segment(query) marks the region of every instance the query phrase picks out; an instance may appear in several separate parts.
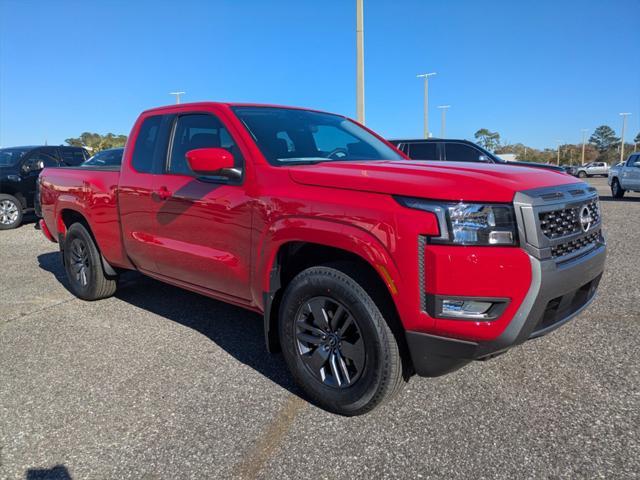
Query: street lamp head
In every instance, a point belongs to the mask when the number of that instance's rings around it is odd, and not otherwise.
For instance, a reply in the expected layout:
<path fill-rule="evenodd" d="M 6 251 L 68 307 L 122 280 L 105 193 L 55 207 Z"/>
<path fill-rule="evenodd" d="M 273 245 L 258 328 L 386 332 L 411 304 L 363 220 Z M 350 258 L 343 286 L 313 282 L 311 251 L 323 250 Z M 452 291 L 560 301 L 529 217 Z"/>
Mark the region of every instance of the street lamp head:
<path fill-rule="evenodd" d="M 427 78 L 433 76 L 437 74 L 436 72 L 433 72 L 429 73 L 419 74 L 415 77 L 420 78 Z"/>
<path fill-rule="evenodd" d="M 182 95 L 186 93 L 187 92 L 181 91 L 177 91 L 179 92 L 169 92 L 170 95 Z"/>
<path fill-rule="evenodd" d="M 629 112 L 622 112 L 618 114 L 622 116 L 627 116 L 633 114 Z"/>
<path fill-rule="evenodd" d="M 447 109 L 451 107 L 451 105 L 439 105 L 441 106 L 437 106 L 437 108 L 443 109 Z"/>

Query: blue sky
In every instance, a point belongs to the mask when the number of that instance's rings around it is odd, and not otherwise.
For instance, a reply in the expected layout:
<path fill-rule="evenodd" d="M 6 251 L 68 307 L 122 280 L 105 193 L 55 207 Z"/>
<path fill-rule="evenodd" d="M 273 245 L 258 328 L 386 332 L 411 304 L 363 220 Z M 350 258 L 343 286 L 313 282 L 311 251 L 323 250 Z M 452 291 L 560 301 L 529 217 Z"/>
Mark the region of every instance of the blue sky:
<path fill-rule="evenodd" d="M 186 90 L 185 100 L 251 101 L 312 107 L 355 116 L 355 0 L 238 1 L 33 1 L 0 0 L 0 146 L 61 142 L 84 131 L 127 133 L 140 110 L 174 102 L 169 91 Z M 621 122 L 618 112 L 630 111 L 627 139 L 640 132 L 640 0 L 546 1 L 365 0 L 365 60 L 367 125 L 387 137 L 420 136 L 422 132 L 422 84 L 415 74 L 427 71 L 439 72 L 430 83 L 431 131 L 440 132 L 439 104 L 450 104 L 446 136 L 468 138 L 481 126 L 500 132 L 504 140 L 542 147 L 580 140 L 582 129 L 609 123 L 619 134 Z"/>

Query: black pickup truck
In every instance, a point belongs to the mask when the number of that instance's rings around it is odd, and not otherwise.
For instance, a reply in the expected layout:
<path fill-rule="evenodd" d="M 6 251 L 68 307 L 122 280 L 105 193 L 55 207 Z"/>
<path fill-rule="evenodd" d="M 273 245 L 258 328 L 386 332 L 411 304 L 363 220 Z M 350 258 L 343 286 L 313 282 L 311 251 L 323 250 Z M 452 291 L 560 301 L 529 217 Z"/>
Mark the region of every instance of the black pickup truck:
<path fill-rule="evenodd" d="M 18 227 L 22 222 L 23 214 L 33 209 L 37 179 L 40 172 L 44 167 L 71 166 L 78 166 L 88 159 L 88 152 L 83 147 L 53 146 L 25 146 L 0 149 L 0 230 L 6 230 Z"/>

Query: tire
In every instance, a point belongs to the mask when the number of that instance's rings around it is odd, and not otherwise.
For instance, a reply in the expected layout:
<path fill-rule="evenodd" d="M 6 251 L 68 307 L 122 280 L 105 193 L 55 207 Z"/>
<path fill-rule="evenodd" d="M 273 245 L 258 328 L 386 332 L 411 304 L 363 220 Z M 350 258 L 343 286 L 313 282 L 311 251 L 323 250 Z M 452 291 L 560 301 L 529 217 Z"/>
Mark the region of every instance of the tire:
<path fill-rule="evenodd" d="M 84 300 L 92 301 L 106 298 L 111 296 L 116 292 L 117 278 L 108 276 L 104 271 L 100 253 L 92 237 L 85 227 L 79 223 L 75 223 L 68 229 L 63 247 L 63 261 L 70 289 L 75 296 Z"/>
<path fill-rule="evenodd" d="M 7 230 L 16 228 L 21 225 L 23 217 L 23 208 L 21 202 L 14 196 L 7 194 L 0 194 L 0 230 Z"/>
<path fill-rule="evenodd" d="M 587 173 L 584 171 L 579 171 L 577 176 L 580 178 L 585 178 L 587 177 Z"/>
<path fill-rule="evenodd" d="M 399 346 L 381 311 L 362 285 L 354 280 L 359 275 L 351 274 L 340 263 L 307 268 L 296 276 L 286 288 L 279 311 L 279 334 L 284 358 L 294 379 L 312 401 L 329 411 L 348 416 L 364 414 L 392 398 L 404 386 L 403 367 Z"/>
<path fill-rule="evenodd" d="M 612 197 L 616 199 L 620 199 L 624 197 L 625 190 L 621 188 L 619 181 L 616 177 L 612 181 L 611 187 Z"/>

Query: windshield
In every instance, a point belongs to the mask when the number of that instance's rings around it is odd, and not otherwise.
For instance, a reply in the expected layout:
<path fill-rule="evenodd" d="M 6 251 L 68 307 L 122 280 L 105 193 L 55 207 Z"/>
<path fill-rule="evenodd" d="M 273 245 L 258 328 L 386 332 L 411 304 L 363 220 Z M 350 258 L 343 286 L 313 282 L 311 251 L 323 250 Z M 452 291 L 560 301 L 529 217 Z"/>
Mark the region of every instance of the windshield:
<path fill-rule="evenodd" d="M 4 167 L 15 166 L 23 156 L 27 152 L 31 149 L 25 148 L 5 148 L 0 150 L 0 167 Z"/>
<path fill-rule="evenodd" d="M 382 141 L 358 125 L 341 116 L 304 110 L 270 107 L 234 107 L 233 110 L 252 135 L 263 155 L 273 165 L 285 165 L 331 161 L 394 160 L 404 159 L 401 155 Z"/>
<path fill-rule="evenodd" d="M 111 149 L 100 152 L 90 158 L 81 165 L 83 166 L 119 166 L 121 163 L 124 149 L 119 148 L 117 149 Z"/>

